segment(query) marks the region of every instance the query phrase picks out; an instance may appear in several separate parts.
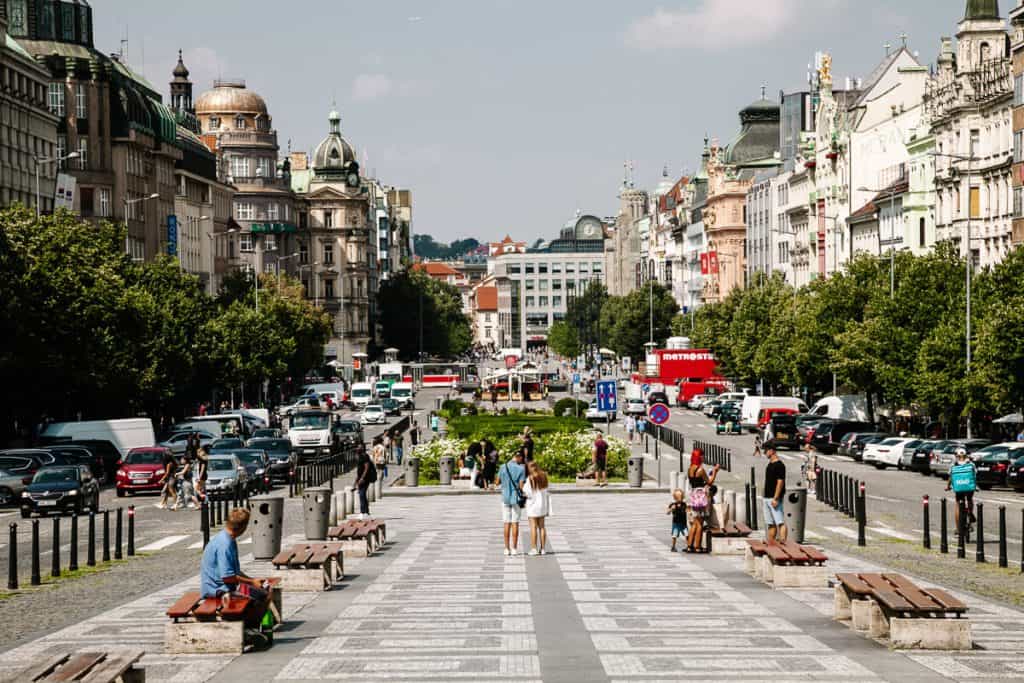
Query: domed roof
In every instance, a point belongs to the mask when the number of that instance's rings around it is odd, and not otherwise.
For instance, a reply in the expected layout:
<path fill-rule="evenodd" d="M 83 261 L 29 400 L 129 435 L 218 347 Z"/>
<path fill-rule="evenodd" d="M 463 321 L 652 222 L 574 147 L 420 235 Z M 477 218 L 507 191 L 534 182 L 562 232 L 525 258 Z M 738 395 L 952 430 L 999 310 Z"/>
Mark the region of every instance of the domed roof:
<path fill-rule="evenodd" d="M 173 76 L 177 78 L 187 79 L 190 73 L 186 66 L 184 65 L 182 52 L 183 51 L 179 50 L 179 58 L 176 66 L 173 71 Z"/>
<path fill-rule="evenodd" d="M 313 156 L 313 168 L 318 171 L 334 169 L 341 170 L 348 164 L 356 160 L 355 150 L 340 134 L 340 114 L 336 111 L 332 111 L 329 115 L 330 133 L 317 147 Z"/>
<path fill-rule="evenodd" d="M 197 114 L 237 113 L 247 113 L 267 115 L 268 111 L 266 104 L 262 97 L 250 90 L 246 89 L 244 81 L 214 81 L 214 88 L 201 94 L 196 100 L 195 107 Z"/>

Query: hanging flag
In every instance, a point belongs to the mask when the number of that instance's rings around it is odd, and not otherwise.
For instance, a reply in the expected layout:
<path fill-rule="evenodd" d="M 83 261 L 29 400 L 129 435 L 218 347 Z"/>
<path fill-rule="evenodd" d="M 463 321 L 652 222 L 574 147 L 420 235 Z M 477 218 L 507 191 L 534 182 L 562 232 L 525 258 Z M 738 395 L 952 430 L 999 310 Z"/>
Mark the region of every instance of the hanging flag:
<path fill-rule="evenodd" d="M 719 261 L 717 251 L 710 251 L 709 254 L 709 267 L 711 274 L 715 275 L 719 274 Z"/>
<path fill-rule="evenodd" d="M 701 272 L 702 275 L 709 275 L 709 254 L 706 252 L 700 254 L 700 258 Z"/>

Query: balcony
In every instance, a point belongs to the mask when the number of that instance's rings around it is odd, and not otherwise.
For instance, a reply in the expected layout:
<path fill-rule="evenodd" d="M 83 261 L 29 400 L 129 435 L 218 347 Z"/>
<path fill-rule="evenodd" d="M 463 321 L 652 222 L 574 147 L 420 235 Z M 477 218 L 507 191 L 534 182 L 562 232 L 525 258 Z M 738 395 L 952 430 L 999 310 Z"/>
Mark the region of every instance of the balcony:
<path fill-rule="evenodd" d="M 247 189 L 255 188 L 264 189 L 289 190 L 290 186 L 289 182 L 282 178 L 278 178 L 273 176 L 250 176 L 246 177 L 240 176 L 232 176 L 233 183 L 237 186 L 247 186 Z"/>

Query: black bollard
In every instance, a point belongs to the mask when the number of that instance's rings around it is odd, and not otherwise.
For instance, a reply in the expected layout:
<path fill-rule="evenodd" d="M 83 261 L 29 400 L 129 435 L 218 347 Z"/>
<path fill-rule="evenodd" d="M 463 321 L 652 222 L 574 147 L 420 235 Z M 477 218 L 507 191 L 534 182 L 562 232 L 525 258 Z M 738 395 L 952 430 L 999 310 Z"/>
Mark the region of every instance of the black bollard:
<path fill-rule="evenodd" d="M 209 522 L 207 501 L 203 500 L 200 505 L 200 523 L 203 540 L 203 548 L 205 548 L 209 541 Z"/>
<path fill-rule="evenodd" d="M 923 546 L 926 550 L 931 548 L 930 524 L 929 509 L 929 495 L 924 495 L 922 499 L 923 511 Z"/>
<path fill-rule="evenodd" d="M 860 482 L 858 486 L 857 506 L 858 508 L 857 520 L 858 528 L 858 537 L 857 542 L 858 546 L 862 547 L 866 546 L 866 494 L 864 482 Z"/>
<path fill-rule="evenodd" d="M 1000 505 L 998 509 L 999 511 L 999 519 L 998 517 L 999 528 L 998 545 L 999 549 L 998 566 L 1002 568 L 1008 567 L 1006 528 L 1006 511 L 1005 506 Z"/>
<path fill-rule="evenodd" d="M 977 504 L 976 521 L 977 525 L 976 534 L 976 562 L 981 563 L 985 563 L 984 533 L 983 503 L 979 502 Z"/>
<path fill-rule="evenodd" d="M 218 496 L 215 502 L 216 514 L 216 525 L 218 526 L 222 525 L 223 521 L 223 516 L 224 498 L 223 494 Z"/>
<path fill-rule="evenodd" d="M 110 537 L 109 514 L 109 510 L 103 510 L 103 543 L 102 562 L 108 562 L 111 560 L 110 551 Z"/>
<path fill-rule="evenodd" d="M 31 525 L 31 576 L 30 583 L 35 586 L 41 584 L 40 565 L 40 549 L 39 526 L 39 520 L 32 520 Z"/>
<path fill-rule="evenodd" d="M 96 562 L 95 549 L 96 551 L 95 540 L 95 512 L 91 510 L 90 511 L 88 519 L 87 542 L 87 559 L 86 564 L 91 567 L 95 566 Z"/>
<path fill-rule="evenodd" d="M 127 514 L 128 516 L 128 529 L 127 554 L 130 558 L 135 555 L 134 531 L 135 519 L 135 505 L 129 505 Z"/>
<path fill-rule="evenodd" d="M 750 508 L 751 522 L 750 526 L 752 530 L 758 530 L 757 496 L 757 492 L 755 474 L 755 468 L 751 467 L 750 501 Z"/>
<path fill-rule="evenodd" d="M 745 523 L 749 528 L 751 525 L 751 510 L 750 491 L 750 487 L 749 483 L 745 483 L 745 493 L 744 491 L 745 499 Z"/>
<path fill-rule="evenodd" d="M 114 558 L 118 560 L 122 559 L 123 521 L 123 508 L 118 507 L 116 511 L 115 537 Z"/>
<path fill-rule="evenodd" d="M 940 542 L 940 553 L 947 554 L 949 549 L 948 544 L 947 499 L 943 498 L 941 501 Z"/>
<path fill-rule="evenodd" d="M 10 523 L 9 528 L 9 538 L 8 555 L 9 559 L 8 576 L 8 581 L 7 585 L 9 590 L 14 590 L 18 589 L 17 547 L 17 523 Z"/>
<path fill-rule="evenodd" d="M 78 515 L 73 513 L 71 518 L 70 541 L 70 545 L 69 571 L 77 571 L 79 567 L 78 564 Z"/>
<path fill-rule="evenodd" d="M 61 573 L 60 566 L 60 517 L 53 517 L 52 540 L 53 541 L 50 577 L 59 577 Z"/>
<path fill-rule="evenodd" d="M 966 556 L 966 531 L 968 519 L 968 515 L 963 510 L 958 500 L 957 505 L 957 512 L 958 524 L 957 522 L 958 540 L 957 555 L 958 559 L 964 559 Z"/>

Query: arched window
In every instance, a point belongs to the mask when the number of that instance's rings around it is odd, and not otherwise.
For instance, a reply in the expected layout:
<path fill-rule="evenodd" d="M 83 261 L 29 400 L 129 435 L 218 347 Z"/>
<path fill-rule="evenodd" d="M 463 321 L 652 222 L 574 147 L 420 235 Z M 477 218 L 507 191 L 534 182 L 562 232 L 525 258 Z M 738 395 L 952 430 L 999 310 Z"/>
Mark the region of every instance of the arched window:
<path fill-rule="evenodd" d="M 64 41 L 74 41 L 76 24 L 75 19 L 75 6 L 69 3 L 61 3 L 61 36 Z"/>
<path fill-rule="evenodd" d="M 244 130 L 246 127 L 246 123 L 245 119 L 242 115 L 238 115 L 235 119 L 235 128 L 239 130 Z"/>
<path fill-rule="evenodd" d="M 40 4 L 39 33 L 41 39 L 51 39 L 55 38 L 55 15 L 53 2 L 50 0 L 45 0 Z"/>
<path fill-rule="evenodd" d="M 919 220 L 919 246 L 923 247 L 925 245 L 926 237 L 926 219 L 922 216 Z"/>
<path fill-rule="evenodd" d="M 983 63 L 989 60 L 991 48 L 987 42 L 982 42 L 979 49 L 980 61 Z"/>

